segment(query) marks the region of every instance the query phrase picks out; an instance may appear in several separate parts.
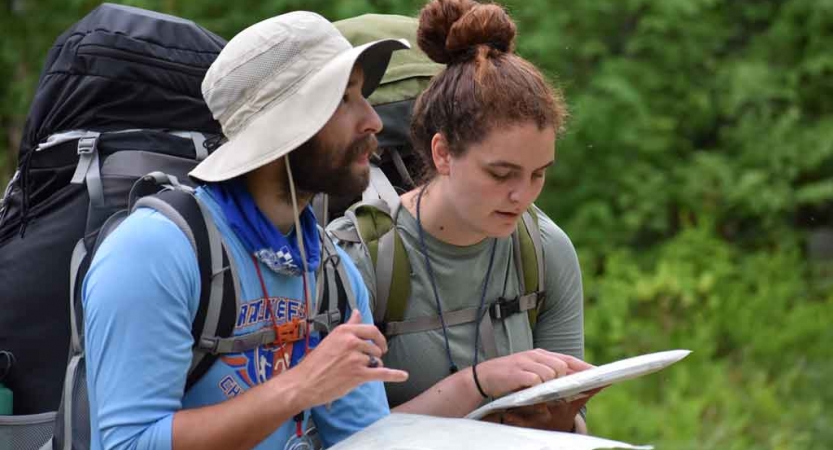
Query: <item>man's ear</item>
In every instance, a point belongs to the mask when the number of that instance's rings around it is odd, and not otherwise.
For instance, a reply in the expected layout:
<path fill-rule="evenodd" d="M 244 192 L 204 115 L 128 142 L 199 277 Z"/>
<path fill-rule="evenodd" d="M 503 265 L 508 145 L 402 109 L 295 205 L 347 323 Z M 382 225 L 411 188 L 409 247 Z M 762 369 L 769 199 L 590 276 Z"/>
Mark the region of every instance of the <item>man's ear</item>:
<path fill-rule="evenodd" d="M 440 133 L 436 133 L 433 137 L 431 143 L 432 158 L 438 175 L 449 175 L 450 173 L 451 153 L 449 144 L 446 138 Z"/>

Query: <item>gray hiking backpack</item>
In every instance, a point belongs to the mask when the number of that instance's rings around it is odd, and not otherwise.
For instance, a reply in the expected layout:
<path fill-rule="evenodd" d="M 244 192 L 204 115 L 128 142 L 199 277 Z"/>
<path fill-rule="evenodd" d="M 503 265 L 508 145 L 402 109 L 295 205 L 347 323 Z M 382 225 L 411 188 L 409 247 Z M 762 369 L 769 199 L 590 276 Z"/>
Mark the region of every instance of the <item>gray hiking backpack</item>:
<path fill-rule="evenodd" d="M 270 339 L 269 333 L 231 337 L 236 314 L 235 277 L 216 230 L 192 195 L 187 173 L 211 152 L 221 131 L 204 102 L 200 88 L 204 74 L 224 46 L 226 41 L 192 22 L 164 14 L 121 5 L 102 4 L 58 37 L 47 57 L 25 127 L 18 169 L 0 201 L 0 349 L 13 355 L 14 364 L 1 372 L 13 396 L 13 415 L 0 416 L 0 450 L 89 449 L 90 427 L 84 355 L 84 332 L 80 285 L 99 244 L 135 208 L 150 205 L 179 225 L 198 254 L 201 290 L 200 308 L 192 327 L 194 358 L 186 387 L 192 386 L 220 354 L 248 349 Z M 332 244 L 325 239 L 318 294 L 321 314 L 315 316 L 312 328 L 324 332 L 339 322 L 341 313 L 353 297 Z"/>
<path fill-rule="evenodd" d="M 70 311 L 70 259 L 79 242 L 89 250 L 103 222 L 113 213 L 125 207 L 133 181 L 151 170 L 164 170 L 185 180 L 187 172 L 210 151 L 203 143 L 221 132 L 205 104 L 200 88 L 203 75 L 224 46 L 226 41 L 192 22 L 175 17 L 121 5 L 102 4 L 58 37 L 47 55 L 24 128 L 19 153 L 19 165 L 0 202 L 0 349 L 14 354 L 14 362 L 3 381 L 13 394 L 13 416 L 0 416 L 0 449 L 37 449 L 53 435 L 54 418 L 61 403 L 71 338 Z"/>

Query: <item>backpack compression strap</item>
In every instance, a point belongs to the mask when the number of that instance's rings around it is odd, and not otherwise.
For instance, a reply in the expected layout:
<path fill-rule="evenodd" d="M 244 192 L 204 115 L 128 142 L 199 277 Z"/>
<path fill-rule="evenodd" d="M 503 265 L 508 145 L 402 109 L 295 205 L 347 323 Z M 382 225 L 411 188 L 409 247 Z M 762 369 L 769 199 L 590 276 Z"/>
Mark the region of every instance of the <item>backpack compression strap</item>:
<path fill-rule="evenodd" d="M 88 208 L 87 230 L 88 232 L 95 228 L 91 224 L 101 223 L 106 218 L 101 216 L 106 210 L 106 204 L 104 196 L 104 188 L 101 176 L 101 161 L 97 144 L 102 134 L 109 134 L 128 133 L 142 131 L 138 129 L 126 129 L 116 131 L 102 132 L 83 130 L 74 130 L 51 135 L 42 143 L 38 145 L 36 151 L 41 151 L 60 144 L 77 139 L 77 153 L 79 157 L 77 165 L 70 183 L 86 185 L 90 201 Z M 168 131 L 167 133 L 179 137 L 189 139 L 193 142 L 195 153 L 195 161 L 201 161 L 207 157 L 208 153 L 203 144 L 206 139 L 204 135 L 198 132 L 182 131 Z"/>

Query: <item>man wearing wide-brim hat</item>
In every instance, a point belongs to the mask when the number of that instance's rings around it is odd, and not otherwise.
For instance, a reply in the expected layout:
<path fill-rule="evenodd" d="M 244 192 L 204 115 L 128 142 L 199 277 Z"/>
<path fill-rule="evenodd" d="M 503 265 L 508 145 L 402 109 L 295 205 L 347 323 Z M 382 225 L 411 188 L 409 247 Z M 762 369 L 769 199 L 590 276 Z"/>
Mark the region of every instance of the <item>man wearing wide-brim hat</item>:
<path fill-rule="evenodd" d="M 84 284 L 84 298 L 93 449 L 119 447 L 165 449 L 303 448 L 306 422 L 313 417 L 324 445 L 332 445 L 389 413 L 382 382 L 405 381 L 408 373 L 381 367 L 380 358 L 387 348 L 384 338 L 372 324 L 366 289 L 351 259 L 337 250 L 356 298 L 356 310 L 322 340 L 315 331 L 293 329 L 306 325 L 316 286 L 316 270 L 322 262 L 321 243 L 309 200 L 315 193 L 360 193 L 368 183 L 368 159 L 375 146 L 382 122 L 365 99 L 378 85 L 393 51 L 408 47 L 402 40 L 382 40 L 353 48 L 328 21 L 312 12 L 294 12 L 256 23 L 233 38 L 210 68 L 201 87 L 207 103 L 228 139 L 189 174 L 205 183 L 195 194 L 221 234 L 237 284 L 236 337 L 274 326 L 284 338 L 240 353 L 223 354 L 189 390 L 182 392 L 191 361 L 191 323 L 197 313 L 200 294 L 199 269 L 192 245 L 179 227 L 154 209 L 138 208 L 101 244 Z"/>

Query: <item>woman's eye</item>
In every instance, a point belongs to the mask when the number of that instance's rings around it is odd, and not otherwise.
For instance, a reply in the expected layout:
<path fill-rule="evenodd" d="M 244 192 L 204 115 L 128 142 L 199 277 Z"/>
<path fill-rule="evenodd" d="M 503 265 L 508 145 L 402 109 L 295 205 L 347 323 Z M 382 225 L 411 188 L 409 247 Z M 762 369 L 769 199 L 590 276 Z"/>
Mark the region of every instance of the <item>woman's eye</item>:
<path fill-rule="evenodd" d="M 493 178 L 497 180 L 502 181 L 506 180 L 510 178 L 512 174 L 511 172 L 500 173 L 496 172 L 490 172 L 490 174 Z"/>
<path fill-rule="evenodd" d="M 543 172 L 533 172 L 532 177 L 534 179 L 540 179 L 544 178 L 545 174 L 545 172 L 541 171 Z"/>

